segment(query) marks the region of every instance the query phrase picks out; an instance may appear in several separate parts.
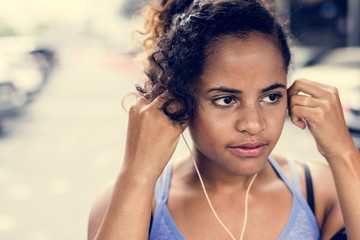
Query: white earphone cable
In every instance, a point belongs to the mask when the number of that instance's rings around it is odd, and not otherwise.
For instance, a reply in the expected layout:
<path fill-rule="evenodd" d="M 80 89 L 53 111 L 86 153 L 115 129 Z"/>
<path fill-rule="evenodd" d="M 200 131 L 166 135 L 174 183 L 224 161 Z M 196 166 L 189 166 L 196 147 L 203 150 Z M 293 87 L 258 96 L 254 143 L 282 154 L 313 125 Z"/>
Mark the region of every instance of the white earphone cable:
<path fill-rule="evenodd" d="M 182 133 L 182 137 L 186 145 L 190 152 L 194 166 L 196 171 L 205 196 L 212 212 L 218 222 L 229 235 L 230 236 L 232 240 L 236 240 L 236 239 L 229 229 L 227 228 L 218 215 L 215 210 L 212 204 L 208 195 L 202 178 L 199 170 L 195 161 L 195 159 L 193 153 L 186 140 L 183 134 Z M 250 190 L 251 187 L 257 175 L 258 174 L 255 174 L 250 183 L 247 189 L 245 197 L 245 205 L 244 220 L 240 237 L 240 240 L 242 240 L 245 232 L 247 220 L 248 220 L 248 198 Z"/>
<path fill-rule="evenodd" d="M 245 208 L 243 224 L 241 233 L 240 238 L 240 240 L 242 240 L 244 236 L 245 231 L 248 219 L 248 198 L 251 187 L 254 181 L 257 176 L 257 174 L 255 174 L 250 183 L 247 189 L 245 199 Z"/>

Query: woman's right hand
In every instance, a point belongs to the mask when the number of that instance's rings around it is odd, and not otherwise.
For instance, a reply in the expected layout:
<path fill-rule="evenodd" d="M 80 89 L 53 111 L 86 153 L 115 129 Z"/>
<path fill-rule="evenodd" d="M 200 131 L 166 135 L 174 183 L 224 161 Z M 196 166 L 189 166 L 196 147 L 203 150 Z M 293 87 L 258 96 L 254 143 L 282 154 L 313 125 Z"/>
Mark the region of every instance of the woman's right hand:
<path fill-rule="evenodd" d="M 142 174 L 149 174 L 158 177 L 171 158 L 175 150 L 181 134 L 184 129 L 180 125 L 173 122 L 164 114 L 161 108 L 166 99 L 166 92 L 156 98 L 152 101 L 144 97 L 139 97 L 136 103 L 130 108 L 129 115 L 126 146 L 123 166 L 128 170 L 133 170 Z"/>

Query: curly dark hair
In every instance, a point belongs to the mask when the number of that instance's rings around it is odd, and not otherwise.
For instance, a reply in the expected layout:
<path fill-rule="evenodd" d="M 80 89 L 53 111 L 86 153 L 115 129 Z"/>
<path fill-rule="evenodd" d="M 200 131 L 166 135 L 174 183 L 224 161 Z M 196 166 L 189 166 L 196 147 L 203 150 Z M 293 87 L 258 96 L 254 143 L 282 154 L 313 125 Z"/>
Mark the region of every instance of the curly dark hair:
<path fill-rule="evenodd" d="M 276 41 L 283 56 L 284 66 L 288 69 L 291 57 L 286 34 L 283 27 L 265 4 L 257 0 L 162 0 L 159 6 L 153 7 L 151 16 L 148 20 L 148 38 L 143 42 L 148 55 L 145 71 L 148 79 L 144 86 L 137 86 L 138 93 L 151 99 L 153 99 L 168 90 L 168 96 L 161 110 L 172 120 L 179 123 L 185 123 L 193 119 L 197 104 L 196 97 L 197 79 L 202 74 L 205 61 L 214 43 L 225 36 L 234 36 L 244 40 L 251 32 L 258 32 L 272 36 Z"/>

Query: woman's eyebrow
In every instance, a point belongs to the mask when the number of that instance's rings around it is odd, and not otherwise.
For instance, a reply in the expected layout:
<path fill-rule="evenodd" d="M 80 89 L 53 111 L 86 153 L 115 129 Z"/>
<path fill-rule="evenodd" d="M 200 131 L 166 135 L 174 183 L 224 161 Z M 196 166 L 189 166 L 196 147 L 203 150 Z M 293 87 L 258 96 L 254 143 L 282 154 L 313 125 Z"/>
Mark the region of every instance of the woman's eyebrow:
<path fill-rule="evenodd" d="M 207 91 L 208 93 L 211 92 L 222 92 L 236 94 L 241 94 L 242 92 L 241 90 L 225 87 L 221 86 L 221 87 L 212 88 Z M 277 84 L 270 85 L 270 86 L 263 89 L 261 89 L 261 93 L 265 93 L 275 89 L 282 88 L 286 89 L 286 86 L 284 84 L 280 84 L 276 83 Z"/>
<path fill-rule="evenodd" d="M 228 93 L 237 94 L 242 93 L 242 91 L 240 90 L 235 89 L 226 87 L 222 87 L 222 86 L 220 87 L 212 88 L 207 91 L 209 94 L 209 92 L 213 92 L 215 91 Z"/>
<path fill-rule="evenodd" d="M 286 90 L 286 86 L 283 84 L 272 84 L 274 85 L 270 85 L 270 86 L 265 88 L 261 90 L 261 93 L 265 93 L 275 89 L 281 88 L 285 88 Z"/>

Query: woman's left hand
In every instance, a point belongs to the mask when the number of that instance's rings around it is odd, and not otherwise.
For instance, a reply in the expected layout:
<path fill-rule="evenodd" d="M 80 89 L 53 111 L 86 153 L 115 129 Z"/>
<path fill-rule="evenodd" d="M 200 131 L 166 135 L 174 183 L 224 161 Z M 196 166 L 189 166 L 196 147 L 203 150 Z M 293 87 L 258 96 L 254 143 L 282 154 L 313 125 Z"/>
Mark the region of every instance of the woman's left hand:
<path fill-rule="evenodd" d="M 307 126 L 315 139 L 319 151 L 326 159 L 335 158 L 339 156 L 350 147 L 354 145 L 346 125 L 337 89 L 334 87 L 303 79 L 294 81 L 292 86 L 288 89 L 289 109 L 291 120 L 295 125 L 303 129 Z"/>

